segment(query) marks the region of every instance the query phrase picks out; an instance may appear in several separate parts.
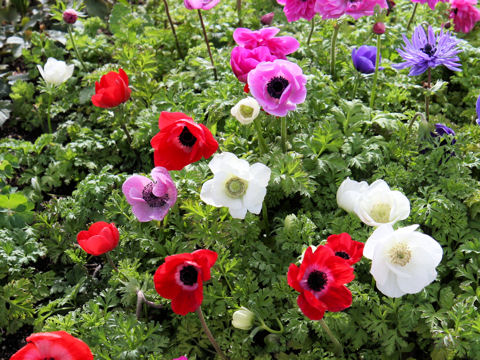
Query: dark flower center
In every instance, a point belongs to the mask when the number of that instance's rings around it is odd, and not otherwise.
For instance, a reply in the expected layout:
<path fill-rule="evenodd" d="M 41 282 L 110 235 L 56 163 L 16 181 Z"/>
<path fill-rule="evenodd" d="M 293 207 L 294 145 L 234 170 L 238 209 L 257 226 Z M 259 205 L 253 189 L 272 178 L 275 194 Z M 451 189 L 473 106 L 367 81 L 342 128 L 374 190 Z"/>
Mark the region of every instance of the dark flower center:
<path fill-rule="evenodd" d="M 420 48 L 420 50 L 429 56 L 433 56 L 433 55 L 437 49 L 428 43 L 422 48 Z"/>
<path fill-rule="evenodd" d="M 197 283 L 198 272 L 196 268 L 195 267 L 191 265 L 186 265 L 188 266 L 184 266 L 180 272 L 180 279 L 184 285 L 190 286 L 195 284 L 196 283 Z"/>
<path fill-rule="evenodd" d="M 46 357 L 42 360 L 55 360 L 53 357 L 49 357 L 49 358 Z"/>
<path fill-rule="evenodd" d="M 337 251 L 339 252 L 335 252 L 335 255 L 344 259 L 349 260 L 350 258 L 350 257 L 347 253 L 342 251 Z"/>
<path fill-rule="evenodd" d="M 327 277 L 325 273 L 321 271 L 315 270 L 309 274 L 307 281 L 308 287 L 309 285 L 310 290 L 315 291 L 319 291 L 323 289 L 327 283 Z"/>
<path fill-rule="evenodd" d="M 149 206 L 150 207 L 155 208 L 162 207 L 165 205 L 169 198 L 168 194 L 163 195 L 162 197 L 158 197 L 153 194 L 153 188 L 154 182 L 147 184 L 144 188 L 142 192 L 142 198 L 146 201 Z"/>
<path fill-rule="evenodd" d="M 267 87 L 267 91 L 270 96 L 274 98 L 279 99 L 281 96 L 283 92 L 288 85 L 289 84 L 288 80 L 281 76 L 278 76 L 274 77 L 268 82 Z"/>
<path fill-rule="evenodd" d="M 179 136 L 179 140 L 181 144 L 188 147 L 192 147 L 195 143 L 197 140 L 197 139 L 190 131 L 187 126 L 184 126 L 184 127 L 180 135 Z"/>

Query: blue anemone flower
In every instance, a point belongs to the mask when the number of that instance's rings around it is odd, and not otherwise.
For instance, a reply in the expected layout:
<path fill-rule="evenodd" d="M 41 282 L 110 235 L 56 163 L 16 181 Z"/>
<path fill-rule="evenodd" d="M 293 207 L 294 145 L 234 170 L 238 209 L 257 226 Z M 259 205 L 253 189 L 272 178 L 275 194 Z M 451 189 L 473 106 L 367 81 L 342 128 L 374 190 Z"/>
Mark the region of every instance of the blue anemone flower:
<path fill-rule="evenodd" d="M 360 72 L 366 74 L 370 74 L 375 72 L 376 56 L 377 52 L 377 48 L 375 46 L 362 45 L 358 49 L 354 48 L 351 55 L 354 67 Z M 380 55 L 379 66 L 381 61 L 381 57 Z M 383 69 L 381 66 L 379 69 Z"/>
<path fill-rule="evenodd" d="M 428 27 L 428 35 L 423 28 L 420 24 L 414 31 L 411 41 L 407 39 L 405 35 L 402 35 L 405 43 L 402 49 L 396 49 L 405 62 L 399 64 L 393 65 L 394 68 L 401 69 L 411 67 L 409 75 L 412 76 L 423 74 L 427 69 L 442 65 L 453 71 L 461 71 L 459 62 L 460 60 L 457 54 L 462 51 L 456 47 L 460 41 L 456 37 L 451 36 L 449 32 L 444 32 L 443 29 L 439 33 L 435 33 L 431 26 Z"/>

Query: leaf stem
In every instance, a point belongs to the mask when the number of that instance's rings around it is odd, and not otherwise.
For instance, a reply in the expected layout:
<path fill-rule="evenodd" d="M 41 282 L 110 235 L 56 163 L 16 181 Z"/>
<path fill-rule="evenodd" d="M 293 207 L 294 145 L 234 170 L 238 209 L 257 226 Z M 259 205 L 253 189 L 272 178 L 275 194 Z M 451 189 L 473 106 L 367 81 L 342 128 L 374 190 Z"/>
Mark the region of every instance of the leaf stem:
<path fill-rule="evenodd" d="M 183 58 L 183 54 L 182 54 L 178 39 L 176 33 L 173 22 L 170 15 L 167 0 L 163 0 L 165 8 L 165 11 L 171 28 L 175 41 L 178 54 L 180 58 Z"/>
<path fill-rule="evenodd" d="M 263 155 L 267 153 L 267 146 L 264 138 L 262 132 L 262 130 L 259 118 L 257 117 L 258 118 L 254 119 L 254 124 L 257 134 L 258 145 L 260 150 L 260 154 Z"/>
<path fill-rule="evenodd" d="M 334 345 L 334 351 L 337 356 L 342 357 L 343 357 L 343 348 L 339 341 L 337 339 L 333 334 L 326 323 L 325 323 L 323 319 L 322 319 L 318 321 L 320 322 L 320 324 Z"/>
<path fill-rule="evenodd" d="M 411 16 L 407 25 L 407 31 L 409 30 L 411 23 L 412 23 L 416 13 L 417 8 L 419 3 L 417 3 L 419 2 L 415 3 L 414 8 L 412 12 Z"/>
<path fill-rule="evenodd" d="M 142 305 L 145 304 L 150 307 L 158 309 L 160 309 L 164 306 L 161 304 L 157 304 L 151 301 L 148 301 L 145 296 L 142 290 L 137 290 L 137 301 L 136 314 L 137 320 L 139 320 L 141 316 Z"/>
<path fill-rule="evenodd" d="M 72 30 L 72 26 L 70 25 L 67 26 L 69 35 L 75 52 L 79 61 L 80 61 L 82 67 L 84 72 L 87 73 L 87 71 L 86 67 L 78 50 L 75 42 Z"/>
<path fill-rule="evenodd" d="M 215 349 L 217 353 L 222 359 L 226 360 L 227 358 L 222 351 L 219 346 L 209 329 L 205 321 L 202 310 L 200 305 L 195 311 L 198 316 L 201 323 L 202 327 L 206 334 L 209 340 Z"/>
<path fill-rule="evenodd" d="M 279 325 L 280 330 L 275 330 L 266 325 L 264 321 L 257 315 L 257 317 L 259 320 L 261 324 L 261 328 L 262 328 L 267 331 L 274 334 L 280 334 L 284 332 L 284 328 L 282 323 L 281 322 L 277 317 L 276 320 Z"/>
<path fill-rule="evenodd" d="M 203 33 L 208 52 L 213 70 L 215 80 L 218 81 L 217 72 L 214 62 L 210 47 L 206 31 L 202 15 L 200 9 L 197 9 L 199 18 L 201 23 Z"/>
<path fill-rule="evenodd" d="M 381 47 L 381 35 L 377 35 L 377 48 L 376 57 L 375 70 L 372 87 L 370 101 L 370 108 L 373 110 L 375 100 L 377 83 L 378 75 L 378 71 L 380 59 Z"/>

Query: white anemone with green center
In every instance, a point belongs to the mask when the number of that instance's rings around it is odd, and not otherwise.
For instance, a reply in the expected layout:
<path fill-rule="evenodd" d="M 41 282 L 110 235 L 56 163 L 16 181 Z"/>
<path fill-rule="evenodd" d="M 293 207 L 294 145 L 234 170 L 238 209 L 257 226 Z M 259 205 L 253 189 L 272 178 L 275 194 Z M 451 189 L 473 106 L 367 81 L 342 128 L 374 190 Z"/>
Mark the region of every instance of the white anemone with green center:
<path fill-rule="evenodd" d="M 220 154 L 216 154 L 210 162 L 209 166 L 214 175 L 213 179 L 209 180 L 203 184 L 200 195 L 200 198 L 206 203 L 218 207 L 224 206 L 229 208 L 229 212 L 233 218 L 244 219 L 248 210 L 252 213 L 259 214 L 262 208 L 262 204 L 266 193 L 266 188 L 270 179 L 271 171 L 266 165 L 259 163 L 251 165 L 245 160 L 239 159 L 232 153 L 226 152 Z"/>
<path fill-rule="evenodd" d="M 370 272 L 375 279 L 378 290 L 390 297 L 400 297 L 404 295 L 417 293 L 434 281 L 437 275 L 436 268 L 442 259 L 443 251 L 441 245 L 433 238 L 416 230 L 419 225 L 413 225 L 395 230 L 391 225 L 382 225 L 374 231 L 365 244 L 363 255 L 367 258 L 373 260 Z"/>
<path fill-rule="evenodd" d="M 349 212 L 353 212 L 359 217 L 361 221 L 370 226 L 379 226 L 385 224 L 393 224 L 398 221 L 406 219 L 409 215 L 410 211 L 410 203 L 407 197 L 399 191 L 392 191 L 386 182 L 382 180 L 377 180 L 368 186 L 366 182 L 357 182 L 346 178 L 337 191 L 337 202 L 339 206 Z"/>
<path fill-rule="evenodd" d="M 242 125 L 247 125 L 254 121 L 258 116 L 260 111 L 260 107 L 257 101 L 252 97 L 248 97 L 241 100 L 231 109 L 231 113 Z"/>

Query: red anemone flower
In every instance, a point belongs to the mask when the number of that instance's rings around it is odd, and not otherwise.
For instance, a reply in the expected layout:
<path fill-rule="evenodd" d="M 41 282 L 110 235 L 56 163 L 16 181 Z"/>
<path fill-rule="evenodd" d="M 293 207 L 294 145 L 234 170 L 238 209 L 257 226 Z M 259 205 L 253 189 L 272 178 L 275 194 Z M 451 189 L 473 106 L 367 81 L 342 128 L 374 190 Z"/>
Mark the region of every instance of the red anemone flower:
<path fill-rule="evenodd" d="M 64 331 L 57 331 L 53 332 L 36 333 L 26 338 L 27 345 L 14 354 L 9 360 L 43 360 L 48 359 L 61 360 L 65 359 L 72 360 L 93 360 L 94 358 L 91 351 L 86 343 L 81 340 L 76 338 Z"/>
<path fill-rule="evenodd" d="M 91 98 L 93 105 L 102 108 L 113 108 L 125 102 L 130 98 L 131 90 L 128 86 L 129 84 L 129 80 L 127 75 L 124 70 L 120 68 L 118 73 L 112 71 L 102 76 L 99 82 L 95 82 L 95 94 Z"/>
<path fill-rule="evenodd" d="M 160 132 L 155 135 L 151 140 L 151 145 L 154 149 L 154 165 L 164 167 L 168 170 L 181 170 L 187 165 L 197 161 L 202 158 L 209 158 L 218 148 L 218 144 L 207 127 L 202 124 L 198 124 L 190 117 L 180 112 L 162 112 L 159 119 L 159 124 Z"/>
<path fill-rule="evenodd" d="M 210 250 L 198 250 L 191 253 L 184 253 L 165 257 L 165 262 L 156 270 L 154 277 L 154 283 L 156 291 L 163 297 L 172 300 L 172 309 L 176 314 L 185 315 L 190 312 L 194 312 L 201 304 L 203 299 L 203 282 L 210 279 L 210 269 L 216 261 L 218 254 Z"/>
<path fill-rule="evenodd" d="M 327 239 L 327 243 L 325 245 L 333 250 L 336 256 L 340 257 L 346 260 L 349 265 L 352 265 L 358 262 L 362 258 L 363 254 L 364 243 L 352 240 L 351 236 L 347 233 L 343 233 L 339 234 L 330 235 Z"/>
<path fill-rule="evenodd" d="M 98 256 L 114 249 L 118 245 L 119 239 L 119 231 L 112 222 L 111 224 L 101 221 L 99 221 L 91 225 L 88 231 L 80 231 L 77 235 L 77 241 L 81 248 L 89 254 L 96 256 Z"/>
<path fill-rule="evenodd" d="M 325 311 L 340 311 L 350 306 L 352 302 L 352 296 L 350 290 L 343 285 L 354 279 L 353 268 L 347 264 L 344 260 L 334 254 L 333 250 L 324 246 L 319 246 L 314 253 L 310 246 L 306 251 L 303 260 L 299 268 L 294 264 L 290 265 L 287 276 L 288 280 L 288 284 L 301 294 L 297 297 L 297 303 L 305 316 L 312 320 L 320 320 L 323 318 Z"/>

